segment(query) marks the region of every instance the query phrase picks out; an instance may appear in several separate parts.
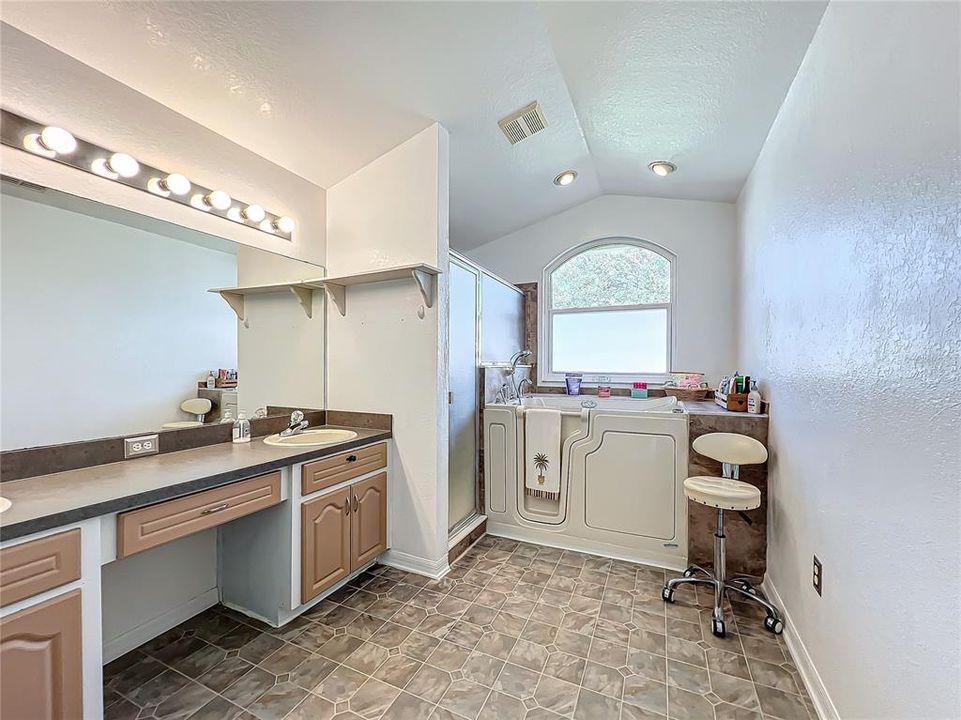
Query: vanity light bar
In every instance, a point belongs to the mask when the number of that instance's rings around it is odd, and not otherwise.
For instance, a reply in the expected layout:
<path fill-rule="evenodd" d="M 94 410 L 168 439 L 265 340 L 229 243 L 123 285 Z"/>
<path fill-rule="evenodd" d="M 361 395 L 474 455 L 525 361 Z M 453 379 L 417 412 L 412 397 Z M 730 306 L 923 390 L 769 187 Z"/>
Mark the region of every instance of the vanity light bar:
<path fill-rule="evenodd" d="M 112 151 L 76 137 L 63 128 L 44 125 L 4 109 L 0 111 L 0 142 L 5 145 L 37 155 L 57 162 L 196 209 L 272 235 L 290 239 L 296 226 L 292 218 L 267 212 L 260 204 L 239 202 L 223 190 L 206 188 L 193 182 L 180 173 L 170 173 L 145 164 L 126 153 Z"/>

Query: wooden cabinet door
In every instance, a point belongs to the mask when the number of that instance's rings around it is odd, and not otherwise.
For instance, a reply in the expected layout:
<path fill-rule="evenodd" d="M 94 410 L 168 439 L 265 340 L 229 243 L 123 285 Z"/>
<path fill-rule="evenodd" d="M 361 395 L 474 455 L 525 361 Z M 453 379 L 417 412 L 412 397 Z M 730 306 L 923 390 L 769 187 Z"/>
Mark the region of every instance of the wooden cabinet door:
<path fill-rule="evenodd" d="M 302 504 L 302 602 L 306 602 L 348 575 L 351 569 L 351 523 L 350 488 L 345 488 Z"/>
<path fill-rule="evenodd" d="M 82 618 L 80 590 L 75 590 L 3 618 L 0 623 L 0 716 L 5 720 L 79 720 L 83 717 L 82 698 Z"/>
<path fill-rule="evenodd" d="M 387 547 L 387 474 L 381 473 L 368 479 L 356 483 L 350 487 L 352 508 L 351 531 L 351 571 L 356 570 L 385 551 Z"/>

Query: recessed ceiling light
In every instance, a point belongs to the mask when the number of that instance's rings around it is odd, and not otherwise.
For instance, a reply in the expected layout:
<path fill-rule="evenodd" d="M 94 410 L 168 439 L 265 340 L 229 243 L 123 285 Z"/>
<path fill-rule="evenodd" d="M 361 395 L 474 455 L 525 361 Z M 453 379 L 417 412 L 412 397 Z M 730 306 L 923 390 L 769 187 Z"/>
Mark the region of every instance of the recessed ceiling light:
<path fill-rule="evenodd" d="M 554 184 L 560 186 L 567 186 L 574 182 L 577 176 L 577 172 L 573 170 L 567 170 L 557 175 L 554 179 Z"/>
<path fill-rule="evenodd" d="M 649 164 L 649 169 L 655 174 L 661 177 L 664 177 L 672 173 L 677 169 L 676 165 L 670 162 L 661 160 L 662 161 L 655 161 Z"/>

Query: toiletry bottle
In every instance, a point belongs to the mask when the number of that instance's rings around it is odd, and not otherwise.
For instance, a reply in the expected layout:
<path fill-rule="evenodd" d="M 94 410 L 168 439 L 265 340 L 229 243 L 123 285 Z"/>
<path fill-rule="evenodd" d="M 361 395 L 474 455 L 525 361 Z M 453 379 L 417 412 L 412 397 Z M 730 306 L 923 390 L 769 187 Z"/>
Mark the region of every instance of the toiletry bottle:
<path fill-rule="evenodd" d="M 761 396 L 758 390 L 756 381 L 752 381 L 750 387 L 750 393 L 748 394 L 747 407 L 747 412 L 753 414 L 760 414 L 762 410 L 762 401 Z"/>
<path fill-rule="evenodd" d="M 232 440 L 233 443 L 249 443 L 251 439 L 251 429 L 249 420 L 246 417 L 246 412 L 240 409 L 237 420 L 233 423 Z"/>
<path fill-rule="evenodd" d="M 212 370 L 210 370 L 206 380 L 206 387 L 209 389 L 214 389 L 216 382 L 214 374 Z"/>

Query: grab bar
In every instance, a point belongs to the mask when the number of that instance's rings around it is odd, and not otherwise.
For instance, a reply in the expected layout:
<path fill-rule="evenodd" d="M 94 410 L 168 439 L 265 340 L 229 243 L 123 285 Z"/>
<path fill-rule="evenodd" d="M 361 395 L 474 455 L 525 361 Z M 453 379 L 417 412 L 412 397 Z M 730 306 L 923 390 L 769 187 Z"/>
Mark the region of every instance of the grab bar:
<path fill-rule="evenodd" d="M 580 417 L 588 411 L 587 407 L 580 410 L 558 410 L 562 416 L 573 416 Z M 522 416 L 526 410 L 533 409 L 520 405 L 515 406 L 515 411 L 518 416 Z M 535 409 L 546 409 L 544 408 L 532 408 Z"/>

